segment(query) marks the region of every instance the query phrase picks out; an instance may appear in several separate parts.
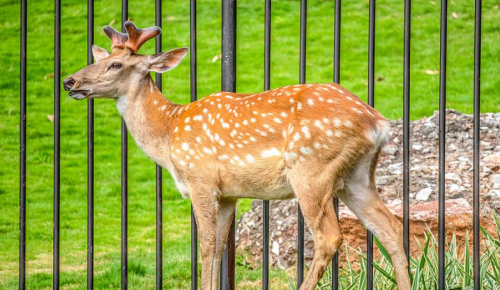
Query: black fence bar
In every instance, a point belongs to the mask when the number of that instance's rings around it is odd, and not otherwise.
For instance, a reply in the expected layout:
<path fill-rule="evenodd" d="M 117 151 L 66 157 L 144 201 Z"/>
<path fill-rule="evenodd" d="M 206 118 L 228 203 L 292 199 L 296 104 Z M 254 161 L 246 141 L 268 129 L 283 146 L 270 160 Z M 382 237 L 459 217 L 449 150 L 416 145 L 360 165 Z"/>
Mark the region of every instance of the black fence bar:
<path fill-rule="evenodd" d="M 59 289 L 60 276 L 60 76 L 61 72 L 60 67 L 61 60 L 60 56 L 61 46 L 61 4 L 60 0 L 55 0 L 54 3 L 55 8 L 54 19 L 54 101 L 54 149 L 53 186 L 53 289 L 55 290 Z"/>
<path fill-rule="evenodd" d="M 474 105 L 473 114 L 474 118 L 473 153 L 473 235 L 474 242 L 473 249 L 474 281 L 474 289 L 477 290 L 481 289 L 480 270 L 480 201 L 479 197 L 480 193 L 480 112 L 480 78 L 481 56 L 481 20 L 482 0 L 475 0 L 475 22 L 474 45 Z"/>
<path fill-rule="evenodd" d="M 236 0 L 222 0 L 222 62 L 221 66 L 222 74 L 222 84 L 221 82 L 222 91 L 232 92 L 236 92 L 236 48 L 237 2 Z M 233 217 L 228 237 L 226 250 L 224 252 L 222 260 L 221 271 L 220 288 L 223 290 L 235 290 L 235 217 Z"/>
<path fill-rule="evenodd" d="M 197 100 L 197 35 L 196 0 L 190 0 L 190 101 L 193 102 Z M 191 206 L 191 290 L 197 290 L 198 282 L 198 254 L 197 243 L 198 245 L 197 236 L 197 226 L 192 205 Z"/>
<path fill-rule="evenodd" d="M 163 225 L 162 220 L 163 215 L 162 210 L 162 167 L 156 164 L 156 289 L 161 290 L 163 287 L 163 245 L 162 241 Z M 162 26 L 162 5 L 161 0 L 155 0 L 155 25 L 161 28 Z M 159 34 L 155 40 L 155 52 L 160 53 L 162 49 L 162 34 Z M 156 84 L 159 90 L 162 91 L 162 74 L 156 72 Z"/>
<path fill-rule="evenodd" d="M 410 182 L 410 153 L 409 149 L 410 143 L 410 66 L 410 49 L 411 27 L 411 0 L 405 0 L 404 13 L 404 57 L 403 80 L 403 243 L 406 256 L 408 263 L 410 260 L 409 252 L 410 238 L 410 225 L 409 220 L 410 200 L 409 196 Z"/>
<path fill-rule="evenodd" d="M 334 74 L 333 78 L 335 83 L 340 84 L 340 39 L 341 31 L 340 27 L 341 19 L 341 0 L 335 0 L 334 25 Z M 332 260 L 332 267 L 331 271 L 332 281 L 331 290 L 339 290 L 339 254 L 338 250 Z M 333 201 L 336 218 L 339 219 L 339 200 L 336 196 Z"/>
<path fill-rule="evenodd" d="M 368 56 L 368 104 L 374 108 L 375 103 L 374 92 L 374 74 L 375 46 L 375 18 L 376 6 L 375 8 L 376 0 L 370 0 L 369 5 L 369 33 Z M 367 230 L 367 289 L 373 289 L 373 234 Z"/>
<path fill-rule="evenodd" d="M 87 102 L 87 289 L 94 289 L 94 99 L 88 99 Z M 93 62 L 92 46 L 94 42 L 94 0 L 87 0 L 87 64 L 91 65 Z"/>
<path fill-rule="evenodd" d="M 439 227 L 438 256 L 438 290 L 445 290 L 445 267 L 446 263 L 445 258 L 445 188 L 445 173 L 446 123 L 446 68 L 447 34 L 447 0 L 441 0 L 441 12 L 440 35 L 440 71 L 439 94 L 439 198 Z"/>
<path fill-rule="evenodd" d="M 302 85 L 306 82 L 306 49 L 307 15 L 307 0 L 301 0 L 300 19 L 300 52 L 299 75 L 299 81 Z M 301 210 L 298 204 L 298 241 L 297 256 L 298 254 L 297 263 L 297 288 L 301 288 L 300 287 L 303 281 L 304 275 L 304 236 L 305 232 L 304 227 L 304 218 Z"/>
<path fill-rule="evenodd" d="M 263 200 L 263 241 L 262 280 L 262 290 L 269 290 L 269 223 L 269 209 L 270 204 L 268 200 Z M 271 48 L 271 0 L 265 0 L 265 26 L 264 49 L 264 90 L 266 91 L 270 89 L 270 70 Z"/>
<path fill-rule="evenodd" d="M 20 126 L 20 140 L 19 177 L 19 289 L 22 290 L 26 289 L 25 285 L 26 239 L 26 118 L 27 114 L 26 97 L 26 83 L 27 39 L 27 0 L 21 0 L 20 17 L 21 24 L 20 39 Z"/>
<path fill-rule="evenodd" d="M 128 244 L 128 134 L 125 120 L 121 117 L 121 193 L 122 197 L 121 204 L 121 289 L 124 290 L 128 288 L 128 250 L 127 252 Z M 128 0 L 122 0 L 122 32 L 126 32 L 124 25 L 124 23 L 128 18 Z"/>

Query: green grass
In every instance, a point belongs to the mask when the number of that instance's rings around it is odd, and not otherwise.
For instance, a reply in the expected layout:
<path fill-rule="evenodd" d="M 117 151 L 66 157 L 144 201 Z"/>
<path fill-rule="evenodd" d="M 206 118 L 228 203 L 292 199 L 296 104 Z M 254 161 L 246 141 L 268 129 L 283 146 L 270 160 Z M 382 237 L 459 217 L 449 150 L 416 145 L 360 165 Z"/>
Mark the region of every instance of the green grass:
<path fill-rule="evenodd" d="M 51 284 L 53 169 L 53 125 L 46 116 L 53 114 L 53 24 L 53 1 L 29 1 L 28 15 L 27 154 L 27 282 L 30 289 L 49 289 Z M 0 0 L 2 39 L 0 43 L 2 75 L 0 82 L 0 211 L 0 288 L 16 288 L 18 267 L 19 115 L 19 0 Z M 85 285 L 86 237 L 86 101 L 79 102 L 66 98 L 64 93 L 61 103 L 61 281 L 65 288 L 81 288 Z M 96 288 L 117 288 L 119 280 L 120 240 L 120 118 L 112 100 L 96 100 L 95 105 L 95 242 Z M 154 165 L 129 138 L 129 257 L 131 289 L 152 289 L 154 285 L 155 219 L 155 194 Z M 376 57 L 376 107 L 389 118 L 400 118 L 402 113 L 403 3 L 396 0 L 379 0 L 377 4 Z M 439 76 L 426 74 L 425 70 L 439 70 L 439 4 L 432 1 L 413 2 L 411 74 L 412 119 L 428 115 L 438 108 Z M 472 112 L 473 66 L 473 1 L 454 1 L 449 5 L 448 106 L 466 112 Z M 190 280 L 189 240 L 190 208 L 189 201 L 180 198 L 169 175 L 164 173 L 164 243 L 165 283 L 168 288 L 188 289 Z M 343 1 L 342 12 L 341 84 L 366 100 L 368 1 Z M 264 13 L 262 1 L 250 0 L 238 3 L 238 35 L 237 92 L 257 92 L 263 89 L 263 63 Z M 273 88 L 299 82 L 299 1 L 273 1 L 271 84 Z M 333 78 L 333 1 L 310 0 L 308 8 L 307 82 L 330 82 Z M 198 97 L 220 90 L 220 60 L 213 62 L 213 58 L 220 53 L 220 0 L 199 0 L 198 8 Z M 499 103 L 496 98 L 500 85 L 498 70 L 500 54 L 500 31 L 497 23 L 500 1 L 485 0 L 483 6 L 482 111 L 499 111 Z M 86 1 L 69 0 L 62 3 L 62 69 L 64 78 L 86 65 Z M 181 0 L 163 2 L 163 48 L 170 49 L 189 45 L 189 2 Z M 177 68 L 163 77 L 165 96 L 176 102 L 185 103 L 189 102 L 189 58 Z M 95 1 L 95 44 L 109 49 L 110 42 L 101 31 L 101 26 L 114 22 L 116 28 L 121 18 L 121 1 Z M 130 1 L 130 17 L 140 27 L 154 25 L 154 1 Z M 259 289 L 260 270 L 239 265 L 237 278 L 242 288 Z M 284 271 L 272 271 L 274 289 L 284 288 L 287 280 Z M 151 41 L 142 48 L 141 53 L 152 53 L 155 45 Z M 244 201 L 240 206 L 240 212 L 248 210 L 250 202 Z M 454 11 L 459 18 L 450 17 Z"/>

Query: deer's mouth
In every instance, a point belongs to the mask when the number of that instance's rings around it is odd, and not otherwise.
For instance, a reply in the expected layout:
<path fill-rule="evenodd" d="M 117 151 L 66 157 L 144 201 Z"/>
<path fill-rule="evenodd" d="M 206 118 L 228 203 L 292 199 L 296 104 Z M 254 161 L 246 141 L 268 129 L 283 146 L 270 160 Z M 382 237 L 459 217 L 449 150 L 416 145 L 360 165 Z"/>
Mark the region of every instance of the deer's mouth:
<path fill-rule="evenodd" d="M 74 90 L 69 92 L 69 96 L 75 99 L 79 99 L 78 100 L 87 98 L 91 91 L 89 90 Z"/>

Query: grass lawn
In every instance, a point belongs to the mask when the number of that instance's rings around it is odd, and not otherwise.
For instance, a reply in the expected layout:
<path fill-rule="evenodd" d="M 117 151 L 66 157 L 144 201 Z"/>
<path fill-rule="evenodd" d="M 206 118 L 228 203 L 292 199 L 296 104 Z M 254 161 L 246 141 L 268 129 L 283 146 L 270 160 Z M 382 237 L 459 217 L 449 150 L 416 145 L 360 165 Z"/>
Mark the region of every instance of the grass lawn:
<path fill-rule="evenodd" d="M 28 31 L 27 138 L 27 284 L 29 289 L 50 289 L 52 278 L 53 123 L 49 122 L 48 115 L 53 115 L 53 1 L 28 1 Z M 19 56 L 20 6 L 18 0 L 0 0 L 2 39 L 0 43 L 2 75 L 0 82 L 0 289 L 17 289 L 18 260 L 19 178 Z M 61 283 L 65 289 L 82 289 L 86 285 L 86 101 L 78 102 L 62 96 L 61 108 Z M 120 119 L 113 100 L 96 100 L 95 105 L 95 281 L 97 289 L 117 289 L 120 282 Z M 129 289 L 153 289 L 155 281 L 155 166 L 129 137 Z M 439 67 L 439 2 L 414 1 L 412 9 L 411 110 L 413 119 L 429 115 L 438 108 L 439 75 L 434 73 Z M 402 116 L 403 28 L 403 2 L 396 0 L 379 0 L 377 4 L 376 33 L 376 107 L 388 118 L 396 119 Z M 448 70 L 447 87 L 449 108 L 472 113 L 474 1 L 453 0 L 449 2 Z M 165 286 L 170 289 L 188 289 L 190 284 L 190 201 L 181 199 L 169 175 L 164 173 L 164 268 Z M 263 86 L 264 1 L 248 0 L 238 2 L 237 91 L 246 93 L 262 91 Z M 368 20 L 368 1 L 343 1 L 342 13 L 341 84 L 366 100 Z M 273 1 L 272 29 L 272 88 L 299 83 L 299 1 L 281 1 Z M 333 1 L 310 0 L 308 5 L 307 82 L 331 82 L 333 78 Z M 220 60 L 212 61 L 220 52 L 220 0 L 199 0 L 198 5 L 198 98 L 220 90 Z M 484 0 L 483 5 L 482 112 L 499 111 L 500 103 L 496 98 L 500 87 L 499 63 L 500 57 L 499 0 Z M 62 68 L 64 78 L 86 65 L 86 1 L 66 0 L 62 7 Z M 166 50 L 189 45 L 189 1 L 172 0 L 163 2 L 163 46 Z M 111 43 L 101 31 L 102 26 L 112 23 L 118 28 L 121 17 L 121 0 L 95 2 L 95 44 L 108 49 Z M 189 57 L 178 68 L 164 76 L 164 94 L 176 103 L 189 102 Z M 152 26 L 154 22 L 154 1 L 130 1 L 130 17 L 139 27 Z M 238 289 L 259 289 L 261 271 L 241 264 L 237 269 Z M 272 289 L 286 289 L 288 278 L 294 273 L 272 270 Z M 144 45 L 140 53 L 153 53 L 155 45 L 153 41 Z M 239 212 L 248 210 L 250 201 L 242 201 Z"/>

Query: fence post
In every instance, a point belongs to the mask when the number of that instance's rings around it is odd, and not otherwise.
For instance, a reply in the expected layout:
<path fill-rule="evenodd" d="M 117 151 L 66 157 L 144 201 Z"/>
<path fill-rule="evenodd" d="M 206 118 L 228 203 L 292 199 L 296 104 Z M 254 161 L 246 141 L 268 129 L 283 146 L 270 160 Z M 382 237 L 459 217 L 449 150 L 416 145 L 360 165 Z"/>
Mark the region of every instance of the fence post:
<path fill-rule="evenodd" d="M 128 134 L 125 121 L 122 116 L 121 121 L 121 199 L 122 197 L 121 206 L 121 289 L 124 290 L 128 288 L 128 240 L 127 242 L 128 236 Z M 125 32 L 124 22 L 128 19 L 128 0 L 122 0 L 122 31 Z"/>
<path fill-rule="evenodd" d="M 87 289 L 94 289 L 94 99 L 88 99 L 87 102 Z M 91 65 L 93 62 L 92 46 L 94 41 L 94 0 L 87 0 L 87 64 Z"/>
<path fill-rule="evenodd" d="M 61 74 L 60 70 L 61 32 L 61 4 L 60 0 L 55 0 L 54 5 L 55 7 L 54 22 L 54 128 L 54 138 L 53 142 L 54 146 L 53 150 L 54 154 L 53 183 L 53 289 L 55 290 L 59 289 L 60 279 L 59 275 L 60 273 L 60 74 Z"/>
<path fill-rule="evenodd" d="M 222 61 L 221 65 L 222 71 L 222 91 L 232 92 L 236 92 L 236 24 L 237 2 L 236 0 L 222 0 Z M 220 288 L 223 290 L 235 290 L 235 217 L 234 215 L 229 233 L 226 250 L 224 251 L 221 268 L 221 282 Z"/>
<path fill-rule="evenodd" d="M 27 46 L 27 0 L 21 0 L 20 19 L 21 23 L 20 40 L 20 144 L 19 175 L 19 247 L 19 290 L 25 290 L 25 285 L 26 240 L 26 119 L 27 115 L 26 108 L 26 74 Z"/>

